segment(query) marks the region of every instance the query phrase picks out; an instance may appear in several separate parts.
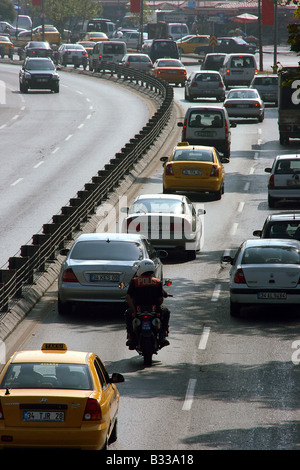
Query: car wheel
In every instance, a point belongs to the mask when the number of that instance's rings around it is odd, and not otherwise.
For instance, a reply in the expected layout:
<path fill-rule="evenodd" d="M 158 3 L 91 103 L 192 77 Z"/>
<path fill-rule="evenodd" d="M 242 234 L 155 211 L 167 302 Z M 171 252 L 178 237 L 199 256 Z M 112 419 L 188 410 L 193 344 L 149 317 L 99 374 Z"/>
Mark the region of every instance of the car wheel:
<path fill-rule="evenodd" d="M 221 186 L 221 187 L 218 192 L 217 190 L 215 193 L 215 200 L 220 200 L 222 196 L 223 192 L 223 186 Z"/>
<path fill-rule="evenodd" d="M 186 251 L 187 259 L 191 261 L 196 259 L 196 250 L 188 250 Z"/>
<path fill-rule="evenodd" d="M 258 118 L 258 122 L 263 122 L 264 118 L 264 114 Z"/>
<path fill-rule="evenodd" d="M 240 314 L 240 305 L 241 304 L 230 301 L 230 315 L 233 317 L 238 317 Z"/>
<path fill-rule="evenodd" d="M 281 145 L 289 145 L 289 137 L 283 134 L 280 134 L 279 140 Z"/>
<path fill-rule="evenodd" d="M 163 194 L 172 194 L 172 191 L 167 189 L 164 187 L 163 188 Z"/>
<path fill-rule="evenodd" d="M 71 313 L 72 311 L 72 304 L 68 303 L 62 303 L 60 299 L 61 298 L 58 298 L 57 307 L 59 315 L 67 315 Z"/>
<path fill-rule="evenodd" d="M 275 207 L 276 199 L 269 195 L 268 196 L 268 204 L 269 208 L 273 208 Z"/>
<path fill-rule="evenodd" d="M 110 436 L 109 439 L 108 443 L 110 444 L 116 441 L 117 439 L 117 419 L 116 419 Z"/>

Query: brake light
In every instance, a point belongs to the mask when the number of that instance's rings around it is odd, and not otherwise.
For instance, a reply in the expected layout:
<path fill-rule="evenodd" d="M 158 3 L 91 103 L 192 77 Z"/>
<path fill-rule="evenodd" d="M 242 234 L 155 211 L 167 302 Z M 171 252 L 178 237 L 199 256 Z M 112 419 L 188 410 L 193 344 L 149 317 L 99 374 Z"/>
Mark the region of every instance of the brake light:
<path fill-rule="evenodd" d="M 274 175 L 272 173 L 272 176 L 271 174 L 268 182 L 268 186 L 269 188 L 273 188 L 275 185 Z"/>
<path fill-rule="evenodd" d="M 230 69 L 228 69 L 227 68 L 226 73 L 227 76 L 230 75 Z"/>
<path fill-rule="evenodd" d="M 97 400 L 96 399 L 88 398 L 86 406 L 83 417 L 83 421 L 91 421 L 100 420 L 102 419 L 102 415 L 101 408 Z"/>
<path fill-rule="evenodd" d="M 129 60 L 127 60 L 125 65 L 128 66 L 130 66 L 130 64 Z"/>
<path fill-rule="evenodd" d="M 242 284 L 246 283 L 246 282 L 243 271 L 240 267 L 236 272 L 234 278 L 234 282 L 237 283 Z"/>
<path fill-rule="evenodd" d="M 136 218 L 128 218 L 127 221 L 127 232 L 130 226 L 131 229 L 134 228 L 136 232 L 140 232 L 141 229 L 140 224 L 140 223 L 135 224 L 133 223 L 135 219 Z"/>
<path fill-rule="evenodd" d="M 227 141 L 228 137 L 228 132 L 229 134 L 228 124 L 225 118 L 225 137 Z"/>
<path fill-rule="evenodd" d="M 102 54 L 99 54 L 99 59 L 101 62 L 102 58 Z"/>
<path fill-rule="evenodd" d="M 212 167 L 210 175 L 212 177 L 218 177 L 219 175 L 219 169 L 217 165 L 212 165 Z"/>
<path fill-rule="evenodd" d="M 186 134 L 187 124 L 187 120 L 185 119 L 184 121 L 182 135 L 182 141 L 185 141 L 186 139 Z"/>
<path fill-rule="evenodd" d="M 65 270 L 62 277 L 62 281 L 65 282 L 78 282 L 78 278 L 77 280 L 76 276 L 71 268 L 69 268 Z"/>
<path fill-rule="evenodd" d="M 172 164 L 167 164 L 165 168 L 165 175 L 172 176 L 174 175 Z"/>
<path fill-rule="evenodd" d="M 142 318 L 145 322 L 146 321 L 150 320 L 151 317 L 148 315 L 143 315 Z"/>
<path fill-rule="evenodd" d="M 82 55 L 87 56 L 88 55 L 86 51 L 84 51 L 83 50 Z"/>

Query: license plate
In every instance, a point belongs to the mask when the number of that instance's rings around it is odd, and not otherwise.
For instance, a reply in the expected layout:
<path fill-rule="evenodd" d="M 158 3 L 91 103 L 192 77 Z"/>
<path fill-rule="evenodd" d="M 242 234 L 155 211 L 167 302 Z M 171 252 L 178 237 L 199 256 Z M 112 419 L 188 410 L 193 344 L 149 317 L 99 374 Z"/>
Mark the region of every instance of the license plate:
<path fill-rule="evenodd" d="M 49 80 L 46 78 L 41 78 L 36 80 L 39 82 L 46 82 Z"/>
<path fill-rule="evenodd" d="M 105 281 L 119 282 L 119 274 L 117 273 L 91 273 L 90 276 L 90 281 L 94 282 Z"/>
<path fill-rule="evenodd" d="M 287 297 L 286 293 L 282 292 L 278 292 L 274 293 L 270 292 L 261 292 L 257 294 L 257 298 L 260 299 L 281 299 L 285 300 Z"/>
<path fill-rule="evenodd" d="M 212 137 L 214 136 L 214 132 L 198 131 L 199 132 L 195 132 L 195 135 L 202 137 Z"/>
<path fill-rule="evenodd" d="M 151 322 L 149 321 L 143 321 L 142 324 L 142 330 L 150 330 L 151 328 Z"/>
<path fill-rule="evenodd" d="M 235 108 L 248 108 L 249 106 L 250 105 L 245 105 L 239 104 L 235 106 L 237 107 Z"/>
<path fill-rule="evenodd" d="M 184 175 L 202 175 L 202 170 L 197 170 L 189 169 L 185 169 L 187 170 L 183 170 L 182 173 Z"/>
<path fill-rule="evenodd" d="M 64 412 L 58 411 L 24 411 L 23 416 L 23 420 L 29 422 L 27 421 L 40 422 L 63 422 L 64 420 Z"/>
<path fill-rule="evenodd" d="M 175 74 L 176 72 L 177 71 L 169 70 L 166 72 L 170 74 Z"/>
<path fill-rule="evenodd" d="M 287 180 L 287 185 L 290 186 L 300 186 L 300 180 Z"/>

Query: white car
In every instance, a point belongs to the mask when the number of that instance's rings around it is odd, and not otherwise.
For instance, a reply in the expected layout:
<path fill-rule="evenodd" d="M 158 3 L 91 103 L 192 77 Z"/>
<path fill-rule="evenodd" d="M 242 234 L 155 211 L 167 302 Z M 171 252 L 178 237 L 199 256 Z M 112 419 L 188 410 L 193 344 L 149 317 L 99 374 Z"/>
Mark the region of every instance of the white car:
<path fill-rule="evenodd" d="M 140 233 L 147 237 L 155 248 L 161 248 L 169 251 L 169 250 L 185 252 L 190 259 L 194 259 L 201 247 L 203 232 L 202 222 L 200 216 L 206 212 L 201 209 L 197 210 L 187 196 L 170 194 L 145 194 L 137 197 L 131 207 L 123 208 L 123 212 L 127 212 L 127 217 L 123 220 L 122 231 L 129 233 Z"/>
<path fill-rule="evenodd" d="M 256 89 L 244 88 L 236 88 L 231 90 L 230 90 L 224 102 L 224 106 L 227 110 L 228 114 L 230 118 L 250 118 L 257 119 L 259 123 L 264 121 L 264 111 L 265 107 L 264 103 Z"/>
<path fill-rule="evenodd" d="M 298 240 L 276 239 L 258 239 L 253 240 L 248 240 L 242 243 L 234 257 L 228 256 L 222 256 L 222 262 L 230 262 L 232 266 L 230 272 L 230 314 L 233 316 L 239 316 L 241 307 L 252 305 L 260 306 L 266 304 L 282 305 L 284 311 L 288 304 L 300 304 L 300 243 Z"/>
<path fill-rule="evenodd" d="M 270 173 L 268 184 L 268 204 L 270 208 L 274 208 L 276 203 L 281 200 L 300 200 L 300 155 L 296 154 L 287 154 L 285 155 L 278 155 L 274 160 L 272 166 L 265 168 L 265 172 Z"/>

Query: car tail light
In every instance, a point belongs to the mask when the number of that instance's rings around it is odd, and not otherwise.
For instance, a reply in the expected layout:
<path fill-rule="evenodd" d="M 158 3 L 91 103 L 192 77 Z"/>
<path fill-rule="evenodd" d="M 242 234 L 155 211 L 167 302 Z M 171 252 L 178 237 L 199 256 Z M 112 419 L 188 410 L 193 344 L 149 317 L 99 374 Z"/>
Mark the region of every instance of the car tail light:
<path fill-rule="evenodd" d="M 0 401 L 0 420 L 4 419 L 4 416 L 1 403 Z"/>
<path fill-rule="evenodd" d="M 96 399 L 88 398 L 85 410 L 84 412 L 83 421 L 91 421 L 100 420 L 102 419 L 102 415 L 101 408 L 97 400 Z"/>
<path fill-rule="evenodd" d="M 187 121 L 185 118 L 184 122 L 182 134 L 182 140 L 185 141 L 186 139 L 186 133 L 187 125 Z"/>
<path fill-rule="evenodd" d="M 129 60 L 127 60 L 125 65 L 128 66 L 130 66 L 130 64 Z"/>
<path fill-rule="evenodd" d="M 87 56 L 88 55 L 86 51 L 82 51 L 82 55 Z"/>
<path fill-rule="evenodd" d="M 256 103 L 252 103 L 252 107 L 256 108 L 261 106 L 260 105 L 258 102 L 254 102 Z"/>
<path fill-rule="evenodd" d="M 165 175 L 172 176 L 174 175 L 172 164 L 167 164 L 165 168 Z"/>
<path fill-rule="evenodd" d="M 234 282 L 238 284 L 242 284 L 246 283 L 246 282 L 243 271 L 240 267 L 236 272 L 234 278 Z"/>
<path fill-rule="evenodd" d="M 102 58 L 102 54 L 99 54 L 99 59 L 101 62 Z"/>
<path fill-rule="evenodd" d="M 212 165 L 212 167 L 210 175 L 212 177 L 218 177 L 219 175 L 219 169 L 217 165 Z"/>
<path fill-rule="evenodd" d="M 76 276 L 71 268 L 69 268 L 65 270 L 62 277 L 62 281 L 65 282 L 78 282 L 78 278 L 77 280 Z"/>
<path fill-rule="evenodd" d="M 272 173 L 272 176 L 271 174 L 268 182 L 268 186 L 269 188 L 273 188 L 275 185 L 274 179 L 274 175 Z"/>
<path fill-rule="evenodd" d="M 131 217 L 127 219 L 127 231 L 131 225 L 131 229 L 132 228 L 134 227 L 136 232 L 140 232 L 141 229 L 140 224 L 141 223 L 134 224 L 134 222 L 135 218 L 131 218 Z"/>
<path fill-rule="evenodd" d="M 228 124 L 225 118 L 225 139 L 228 140 L 229 132 Z"/>
<path fill-rule="evenodd" d="M 230 75 L 230 69 L 228 69 L 227 68 L 226 73 L 227 76 Z"/>

